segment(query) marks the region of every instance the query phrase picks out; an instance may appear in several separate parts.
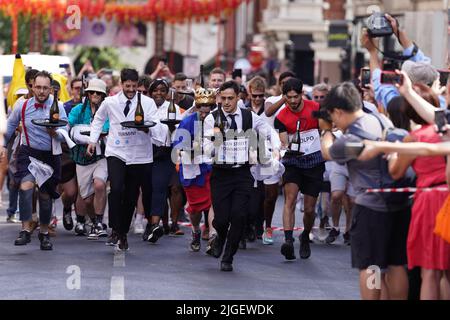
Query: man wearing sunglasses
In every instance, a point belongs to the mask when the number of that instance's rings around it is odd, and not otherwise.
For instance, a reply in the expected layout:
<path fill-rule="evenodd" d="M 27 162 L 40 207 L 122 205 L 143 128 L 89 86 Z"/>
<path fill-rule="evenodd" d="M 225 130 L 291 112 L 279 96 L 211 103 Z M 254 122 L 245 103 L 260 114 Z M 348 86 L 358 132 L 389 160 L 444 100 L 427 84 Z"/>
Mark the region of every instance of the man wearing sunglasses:
<path fill-rule="evenodd" d="M 106 83 L 99 79 L 93 79 L 89 81 L 89 87 L 85 90 L 87 94 L 87 99 L 82 103 L 73 108 L 69 115 L 69 123 L 72 128 L 71 132 L 74 140 L 78 144 L 72 151 L 72 157 L 76 164 L 76 176 L 79 190 L 76 204 L 77 210 L 77 224 L 75 229 L 76 235 L 82 235 L 86 233 L 85 226 L 85 214 L 90 213 L 92 224 L 88 237 L 89 240 L 95 240 L 99 237 L 106 237 L 107 233 L 103 226 L 103 216 L 106 205 L 106 183 L 108 175 L 107 168 L 107 163 L 104 154 L 104 144 L 102 138 L 100 153 L 89 157 L 86 153 L 89 142 L 89 136 L 80 133 L 88 130 L 94 116 L 100 105 L 106 96 Z M 109 121 L 107 120 L 103 126 L 102 134 L 108 132 L 109 128 Z"/>

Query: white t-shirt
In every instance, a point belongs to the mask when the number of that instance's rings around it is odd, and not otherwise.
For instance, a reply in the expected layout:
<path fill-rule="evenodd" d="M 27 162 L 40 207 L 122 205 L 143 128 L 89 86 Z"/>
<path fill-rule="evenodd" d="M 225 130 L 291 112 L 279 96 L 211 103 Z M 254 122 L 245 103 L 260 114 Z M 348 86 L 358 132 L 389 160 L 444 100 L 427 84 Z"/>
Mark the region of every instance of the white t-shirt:
<path fill-rule="evenodd" d="M 272 116 L 268 117 L 264 112 L 261 116 L 273 129 L 274 127 L 274 121 L 279 112 L 285 108 L 285 104 L 283 104 Z M 273 104 L 279 101 L 282 97 L 282 95 L 278 95 L 280 96 L 272 96 L 270 97 L 265 100 L 265 105 L 268 101 L 269 102 Z"/>

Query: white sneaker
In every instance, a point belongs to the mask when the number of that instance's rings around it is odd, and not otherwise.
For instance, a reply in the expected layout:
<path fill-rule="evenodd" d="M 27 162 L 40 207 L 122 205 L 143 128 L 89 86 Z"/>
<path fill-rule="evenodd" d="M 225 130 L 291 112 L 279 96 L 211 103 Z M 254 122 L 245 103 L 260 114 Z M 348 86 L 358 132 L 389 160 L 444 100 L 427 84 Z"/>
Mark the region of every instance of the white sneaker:
<path fill-rule="evenodd" d="M 135 222 L 134 220 L 134 225 L 133 230 L 134 228 L 134 234 L 143 234 L 144 232 L 144 220 L 142 216 L 143 215 L 136 215 Z"/>

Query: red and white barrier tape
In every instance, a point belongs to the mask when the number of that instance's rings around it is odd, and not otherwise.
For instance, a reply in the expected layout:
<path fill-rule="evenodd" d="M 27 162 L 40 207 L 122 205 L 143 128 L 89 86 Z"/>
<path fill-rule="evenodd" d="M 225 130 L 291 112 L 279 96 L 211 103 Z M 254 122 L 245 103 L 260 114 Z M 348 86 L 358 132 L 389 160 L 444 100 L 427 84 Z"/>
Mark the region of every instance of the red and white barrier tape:
<path fill-rule="evenodd" d="M 366 190 L 366 193 L 414 193 L 418 191 L 426 192 L 437 191 L 444 192 L 448 192 L 450 188 L 446 187 L 438 187 L 434 188 L 384 188 L 374 189 L 376 188 Z"/>

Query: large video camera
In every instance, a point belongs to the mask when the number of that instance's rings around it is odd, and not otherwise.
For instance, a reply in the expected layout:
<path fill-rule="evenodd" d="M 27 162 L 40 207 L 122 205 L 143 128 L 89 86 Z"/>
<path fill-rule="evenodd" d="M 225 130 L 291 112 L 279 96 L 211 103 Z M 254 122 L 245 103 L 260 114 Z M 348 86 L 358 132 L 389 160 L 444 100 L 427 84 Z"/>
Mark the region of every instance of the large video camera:
<path fill-rule="evenodd" d="M 384 13 L 377 12 L 375 13 L 374 13 L 367 19 L 366 24 L 369 36 L 373 38 L 381 37 L 385 37 L 389 36 L 393 34 L 393 30 L 392 26 L 387 18 L 386 18 Z"/>

